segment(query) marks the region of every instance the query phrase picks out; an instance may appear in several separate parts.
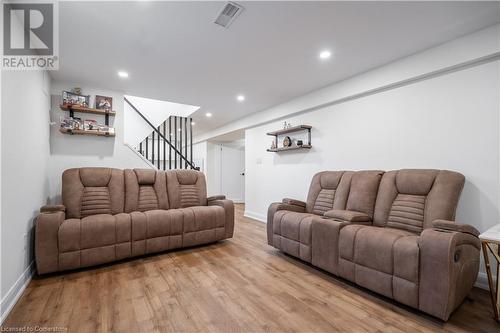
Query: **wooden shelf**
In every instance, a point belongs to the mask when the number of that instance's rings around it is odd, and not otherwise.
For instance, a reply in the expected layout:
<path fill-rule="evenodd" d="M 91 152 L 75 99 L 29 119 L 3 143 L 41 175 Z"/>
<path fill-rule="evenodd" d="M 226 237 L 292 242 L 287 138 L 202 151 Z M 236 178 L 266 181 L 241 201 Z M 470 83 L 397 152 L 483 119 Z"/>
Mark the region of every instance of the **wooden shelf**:
<path fill-rule="evenodd" d="M 304 149 L 308 149 L 312 148 L 311 141 L 311 132 L 312 126 L 308 125 L 300 125 L 292 127 L 267 133 L 267 135 L 273 136 L 275 137 L 274 144 L 276 147 L 278 144 L 278 136 L 290 133 L 298 132 L 303 131 L 307 131 L 307 135 L 308 139 L 306 142 L 307 143 L 300 146 L 294 145 L 296 146 L 275 148 L 267 149 L 268 152 L 279 152 L 293 150 Z"/>
<path fill-rule="evenodd" d="M 63 128 L 60 128 L 59 131 L 64 134 L 73 135 L 88 135 L 97 136 L 114 137 L 116 133 L 112 133 L 95 130 L 75 130 L 77 129 L 72 130 Z"/>
<path fill-rule="evenodd" d="M 83 113 L 98 114 L 104 115 L 115 116 L 116 112 L 112 110 L 105 110 L 92 108 L 84 107 L 76 105 L 60 105 L 61 110 L 68 111 L 79 112 Z"/>
<path fill-rule="evenodd" d="M 289 133 L 296 132 L 304 130 L 309 130 L 313 127 L 312 126 L 306 125 L 298 125 L 300 126 L 296 126 L 289 128 L 280 130 L 267 133 L 267 135 L 274 136 L 276 136 Z"/>
<path fill-rule="evenodd" d="M 272 149 L 267 149 L 268 152 L 277 152 L 293 150 L 304 149 L 309 149 L 313 147 L 310 145 L 301 145 L 303 146 L 298 146 L 284 147 Z"/>

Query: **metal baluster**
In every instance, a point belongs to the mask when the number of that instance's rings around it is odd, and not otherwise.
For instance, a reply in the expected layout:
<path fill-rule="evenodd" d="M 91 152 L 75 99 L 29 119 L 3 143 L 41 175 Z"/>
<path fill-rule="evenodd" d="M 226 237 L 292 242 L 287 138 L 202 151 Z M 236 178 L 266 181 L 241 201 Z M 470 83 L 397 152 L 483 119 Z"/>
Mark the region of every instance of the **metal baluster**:
<path fill-rule="evenodd" d="M 192 128 L 193 130 L 192 123 L 192 118 L 190 118 L 190 159 L 191 165 L 195 165 L 193 163 L 193 135 Z"/>
<path fill-rule="evenodd" d="M 166 140 L 163 140 L 163 170 L 166 170 Z M 163 124 L 163 135 L 166 136 L 166 120 Z"/>
<path fill-rule="evenodd" d="M 169 146 L 169 169 L 172 169 L 172 161 L 171 157 L 172 153 L 172 148 L 170 144 Z M 170 115 L 169 120 L 169 124 L 168 128 L 169 130 L 169 134 L 168 138 L 171 142 L 172 135 L 171 130 L 171 122 L 172 118 Z"/>
<path fill-rule="evenodd" d="M 177 116 L 175 116 L 174 119 L 174 139 L 175 143 L 174 147 L 177 149 L 175 149 L 174 160 L 174 168 L 177 169 L 177 154 L 178 150 L 177 148 L 178 144 L 177 139 Z"/>

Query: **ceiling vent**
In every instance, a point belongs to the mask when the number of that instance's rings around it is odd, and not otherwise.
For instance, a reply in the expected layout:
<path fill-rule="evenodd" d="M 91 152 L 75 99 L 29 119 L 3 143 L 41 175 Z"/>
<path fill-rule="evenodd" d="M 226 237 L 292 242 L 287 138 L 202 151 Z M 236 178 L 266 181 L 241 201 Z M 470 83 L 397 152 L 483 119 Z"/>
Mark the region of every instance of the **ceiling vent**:
<path fill-rule="evenodd" d="M 243 10 L 243 7 L 233 2 L 230 2 L 226 3 L 222 10 L 216 19 L 214 23 L 226 28 L 230 25 Z"/>

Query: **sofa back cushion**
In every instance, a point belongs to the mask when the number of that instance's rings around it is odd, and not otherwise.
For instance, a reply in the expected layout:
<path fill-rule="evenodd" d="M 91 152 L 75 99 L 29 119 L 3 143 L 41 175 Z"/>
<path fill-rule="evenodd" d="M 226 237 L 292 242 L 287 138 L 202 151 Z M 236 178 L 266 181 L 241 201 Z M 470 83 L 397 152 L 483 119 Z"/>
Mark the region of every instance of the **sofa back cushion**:
<path fill-rule="evenodd" d="M 66 209 L 66 218 L 81 218 L 92 215 L 101 214 L 116 214 L 124 212 L 124 178 L 122 170 L 107 168 L 75 168 L 64 171 L 62 178 L 62 199 Z"/>
<path fill-rule="evenodd" d="M 164 172 L 157 171 L 150 169 L 128 169 L 124 171 L 125 181 L 125 212 L 129 213 L 135 211 L 145 211 L 157 209 L 169 209 L 169 205 L 166 184 L 166 176 Z"/>
<path fill-rule="evenodd" d="M 207 202 L 206 181 L 203 173 L 195 170 L 170 170 L 165 172 L 166 173 L 168 196 L 170 208 L 182 208 L 194 206 L 206 206 Z"/>
<path fill-rule="evenodd" d="M 327 211 L 333 209 L 345 209 L 346 204 L 349 193 L 349 187 L 353 173 L 349 171 L 323 171 L 314 175 L 310 186 L 306 202 L 306 211 L 313 214 L 322 215 Z"/>
<path fill-rule="evenodd" d="M 350 181 L 349 192 L 345 209 L 351 211 L 363 212 L 373 218 L 375 204 L 378 190 L 382 176 L 385 172 L 377 170 L 372 171 L 368 170 L 366 171 L 358 171 L 353 173 Z"/>
<path fill-rule="evenodd" d="M 432 222 L 437 219 L 454 220 L 457 205 L 465 180 L 464 176 L 459 173 L 445 170 L 411 169 L 386 172 L 382 178 L 377 197 L 374 216 L 374 225 L 391 227 L 420 233 L 424 229 L 432 226 Z"/>

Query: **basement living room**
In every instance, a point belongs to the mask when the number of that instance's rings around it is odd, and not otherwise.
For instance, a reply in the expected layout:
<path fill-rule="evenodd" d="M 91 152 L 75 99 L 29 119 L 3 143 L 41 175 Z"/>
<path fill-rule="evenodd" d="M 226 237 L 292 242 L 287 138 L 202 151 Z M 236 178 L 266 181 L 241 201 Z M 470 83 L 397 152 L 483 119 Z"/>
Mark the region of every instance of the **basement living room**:
<path fill-rule="evenodd" d="M 500 1 L 46 1 L 2 1 L 2 47 L 0 139 L 1 332 L 500 332 Z"/>

